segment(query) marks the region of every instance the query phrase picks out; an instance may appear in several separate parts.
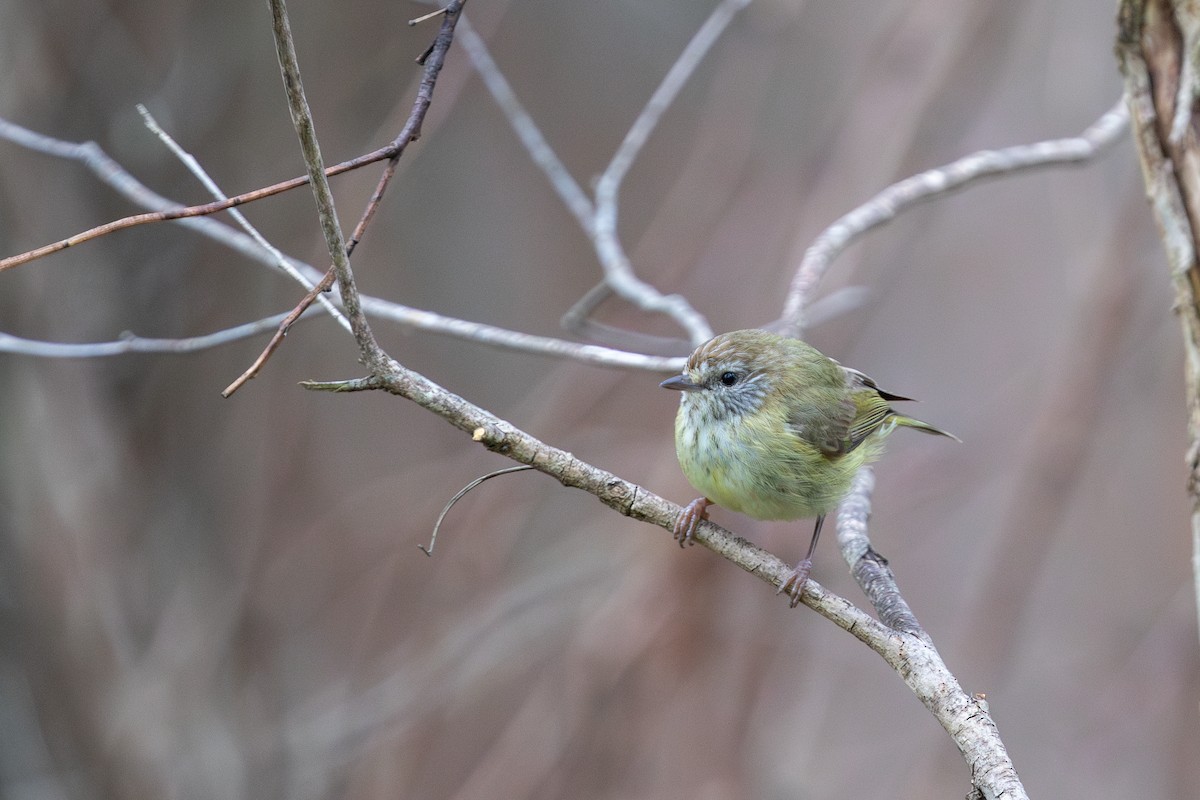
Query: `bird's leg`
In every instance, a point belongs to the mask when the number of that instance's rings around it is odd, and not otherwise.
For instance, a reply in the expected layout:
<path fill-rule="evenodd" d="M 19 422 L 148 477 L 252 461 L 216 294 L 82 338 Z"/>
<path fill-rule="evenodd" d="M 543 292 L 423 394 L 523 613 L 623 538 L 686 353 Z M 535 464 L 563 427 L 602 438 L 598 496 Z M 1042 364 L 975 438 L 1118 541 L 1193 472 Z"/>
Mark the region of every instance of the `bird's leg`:
<path fill-rule="evenodd" d="M 817 516 L 814 530 L 806 556 L 796 565 L 785 580 L 780 586 L 776 593 L 787 593 L 790 598 L 790 607 L 794 607 L 799 604 L 803 588 L 807 580 L 812 567 L 812 557 L 815 551 L 823 523 L 825 514 Z"/>
<path fill-rule="evenodd" d="M 673 531 L 674 538 L 678 540 L 681 547 L 687 544 L 693 544 L 696 529 L 700 521 L 707 519 L 707 507 L 713 503 L 707 497 L 698 497 L 689 503 L 677 517 Z"/>

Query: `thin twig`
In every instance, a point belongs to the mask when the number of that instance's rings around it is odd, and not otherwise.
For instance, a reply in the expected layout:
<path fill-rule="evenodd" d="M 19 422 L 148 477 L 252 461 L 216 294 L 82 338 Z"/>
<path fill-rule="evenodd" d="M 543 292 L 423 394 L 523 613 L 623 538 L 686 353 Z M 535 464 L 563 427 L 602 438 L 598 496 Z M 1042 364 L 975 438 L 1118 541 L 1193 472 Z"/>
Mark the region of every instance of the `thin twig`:
<path fill-rule="evenodd" d="M 590 317 L 604 301 L 614 295 L 611 288 L 605 281 L 597 284 L 572 305 L 560 318 L 560 325 L 566 330 L 583 339 L 602 343 L 607 346 L 650 354 L 662 355 L 690 353 L 694 348 L 688 340 L 675 337 L 662 337 L 608 325 L 596 321 Z"/>
<path fill-rule="evenodd" d="M 520 102 L 511 86 L 492 57 L 486 45 L 465 16 L 459 24 L 459 44 L 467 54 L 484 84 L 533 162 L 546 176 L 551 186 L 582 229 L 590 236 L 594 213 L 592 201 L 575 180 L 545 138 L 531 116 Z"/>
<path fill-rule="evenodd" d="M 271 338 L 259 355 L 243 373 L 221 392 L 223 397 L 228 398 L 247 382 L 256 377 L 266 363 L 282 343 L 291 328 L 311 306 L 320 295 L 323 303 L 327 301 L 322 295 L 332 287 L 334 276 L 332 267 L 319 282 L 313 286 L 292 310 L 283 315 Z M 338 313 L 341 320 L 346 319 Z"/>
<path fill-rule="evenodd" d="M 410 143 L 420 138 L 425 117 L 432 102 L 437 80 L 453 41 L 458 23 L 462 20 L 461 10 L 465 0 L 455 0 L 439 11 L 421 18 L 418 22 L 438 14 L 444 15 L 437 37 L 419 61 L 424 67 L 412 108 L 404 125 L 390 146 L 392 153 L 375 189 L 347 246 L 348 253 L 352 253 L 378 208 L 394 174 L 398 161 Z"/>
<path fill-rule="evenodd" d="M 70 142 L 46 136 L 0 118 L 0 137 L 24 148 L 55 157 L 80 163 L 101 181 L 135 204 L 155 213 L 183 208 L 182 204 L 158 194 L 140 182 L 94 142 Z M 275 269 L 279 269 L 273 258 L 247 235 L 218 220 L 203 216 L 177 218 L 178 225 L 190 228 L 217 241 L 250 259 Z M 306 265 L 291 258 L 292 265 L 303 271 Z"/>
<path fill-rule="evenodd" d="M 428 546 L 417 544 L 418 548 L 427 556 L 432 557 L 438 533 L 446 516 L 456 503 L 471 491 L 483 483 L 498 476 L 514 472 L 533 469 L 531 465 L 522 464 L 497 470 L 478 477 L 467 484 L 452 497 L 443 508 L 435 523 Z"/>
<path fill-rule="evenodd" d="M 597 217 L 616 217 L 616 197 L 623 179 L 657 126 L 660 120 L 705 57 L 737 14 L 750 4 L 751 0 L 721 0 L 680 53 L 631 126 L 597 182 Z"/>
<path fill-rule="evenodd" d="M 560 324 L 566 331 L 585 337 L 588 333 L 589 317 L 595 312 L 597 308 L 613 295 L 612 288 L 602 281 L 591 288 L 572 305 L 560 318 Z"/>
<path fill-rule="evenodd" d="M 986 178 L 1034 168 L 1082 163 L 1098 155 L 1121 138 L 1128 121 L 1128 111 L 1123 98 L 1079 136 L 974 153 L 943 166 L 909 177 L 890 186 L 865 203 L 840 218 L 822 232 L 808 249 L 792 281 L 778 327 L 787 334 L 799 335 L 805 326 L 803 314 L 813 292 L 835 258 L 851 243 L 868 231 L 891 220 L 900 213 L 922 202 L 939 197 Z"/>
<path fill-rule="evenodd" d="M 7 270 L 115 232 L 145 224 L 164 221 L 181 220 L 210 215 L 298 188 L 308 183 L 310 179 L 306 176 L 292 179 L 250 191 L 221 201 L 132 215 L 94 227 L 53 243 L 13 256 L 0 259 L 0 271 Z M 327 168 L 326 176 L 338 175 L 390 157 L 394 149 L 390 145 L 359 157 Z"/>
<path fill-rule="evenodd" d="M 43 358 L 88 358 L 107 357 L 137 353 L 189 353 L 225 345 L 260 334 L 277 326 L 283 315 L 277 314 L 266 318 L 212 333 L 193 337 L 167 339 L 149 338 L 128 334 L 115 341 L 88 343 L 62 343 L 33 340 L 0 332 L 0 352 L 5 352 Z"/>
<path fill-rule="evenodd" d="M 204 186 L 218 200 L 224 200 L 228 198 L 195 157 L 178 144 L 176 140 L 159 125 L 157 121 L 145 106 L 139 103 L 136 107 L 146 126 Z M 268 241 L 249 221 L 238 209 L 230 209 L 229 213 L 244 231 L 272 256 L 277 267 L 295 280 L 307 289 L 313 289 L 313 284 L 291 262 L 282 252 Z M 328 298 L 321 296 L 319 298 L 326 310 L 346 331 L 350 330 L 349 324 L 340 310 L 336 308 Z M 294 317 L 299 318 L 299 312 Z"/>
<path fill-rule="evenodd" d="M 303 186 L 310 181 L 310 176 L 301 176 L 218 201 L 190 206 L 176 205 L 111 221 L 50 244 L 0 260 L 0 271 L 10 269 L 120 230 L 154 222 L 189 219 L 211 215 Z M 25 146 L 58 156 L 91 161 L 101 169 L 105 166 L 97 162 L 110 161 L 94 143 L 77 144 L 59 142 L 0 119 L 0 135 Z M 386 146 L 325 169 L 324 174 L 330 178 L 398 155 L 409 142 L 419 137 L 421 131 L 419 127 L 407 131 Z M 448 16 L 463 5 L 461 0 L 456 0 L 445 9 Z M 429 102 L 419 94 L 417 102 Z"/>
<path fill-rule="evenodd" d="M 649 355 L 510 330 L 473 321 L 450 317 L 363 295 L 363 305 L 376 319 L 387 318 L 409 327 L 452 336 L 485 345 L 551 357 L 567 357 L 580 362 L 598 366 L 629 368 L 659 373 L 679 372 L 686 358 Z"/>
<path fill-rule="evenodd" d="M 414 26 L 445 13 L 445 9 L 438 9 L 434 11 L 413 19 L 410 19 L 407 24 L 410 26 Z"/>

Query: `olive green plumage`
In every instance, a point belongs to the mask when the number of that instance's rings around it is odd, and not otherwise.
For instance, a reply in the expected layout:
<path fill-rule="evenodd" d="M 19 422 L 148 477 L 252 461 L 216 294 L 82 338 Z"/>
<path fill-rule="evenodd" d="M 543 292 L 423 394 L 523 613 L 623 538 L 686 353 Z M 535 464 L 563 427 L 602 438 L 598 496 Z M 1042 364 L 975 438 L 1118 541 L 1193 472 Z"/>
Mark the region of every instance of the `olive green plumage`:
<path fill-rule="evenodd" d="M 849 490 L 857 469 L 881 456 L 884 438 L 898 425 L 955 438 L 941 429 L 893 411 L 888 402 L 908 399 L 880 390 L 867 375 L 843 367 L 804 342 L 758 330 L 741 330 L 715 337 L 692 353 L 682 374 L 663 383 L 665 387 L 683 390 L 675 428 L 677 456 L 685 476 L 710 501 L 758 519 L 783 520 L 820 516 L 834 508 Z"/>

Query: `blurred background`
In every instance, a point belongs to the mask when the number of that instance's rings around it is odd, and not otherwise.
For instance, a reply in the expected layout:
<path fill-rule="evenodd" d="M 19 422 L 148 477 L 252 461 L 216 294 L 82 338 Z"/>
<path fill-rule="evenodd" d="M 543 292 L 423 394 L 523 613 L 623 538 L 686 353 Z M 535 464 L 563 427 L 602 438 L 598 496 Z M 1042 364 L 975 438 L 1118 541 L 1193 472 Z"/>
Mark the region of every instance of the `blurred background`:
<path fill-rule="evenodd" d="M 970 774 L 947 736 L 891 670 L 851 636 L 699 547 L 681 552 L 667 532 L 622 517 L 543 475 L 523 472 L 483 484 L 452 509 L 432 559 L 419 553 L 441 508 L 459 486 L 507 463 L 412 404 L 389 396 L 308 394 L 296 382 L 360 376 L 353 341 L 326 317 L 299 324 L 262 374 L 228 401 L 218 393 L 258 355 L 266 337 L 188 355 L 62 361 L 0 353 L 0 794 L 12 798 L 722 798 L 963 797 Z M 963 437 L 963 445 L 899 431 L 878 470 L 872 533 L 918 617 L 967 691 L 983 692 L 1031 796 L 1192 798 L 1200 781 L 1197 630 L 1190 586 L 1182 351 L 1167 272 L 1130 143 L 1124 141 L 1090 165 L 996 180 L 915 209 L 848 250 L 820 288 L 865 287 L 864 303 L 806 334 L 822 351 L 923 402 L 912 412 Z M 719 331 L 772 321 L 803 250 L 826 225 L 894 181 L 977 150 L 1078 134 L 1119 98 L 1112 3 L 757 1 L 737 17 L 668 112 L 622 186 L 620 234 L 640 274 L 664 291 L 684 293 Z M 52 137 L 97 143 L 156 191 L 190 204 L 208 196 L 142 124 L 133 106 L 143 102 L 231 195 L 302 173 L 262 2 L 0 0 L 0 116 Z M 533 333 L 559 335 L 558 317 L 600 277 L 594 254 L 457 48 L 451 50 L 431 113 L 355 260 L 360 289 L 413 306 Z M 0 275 L 0 331 L 63 343 L 199 335 L 291 308 L 303 292 L 293 283 L 186 229 L 162 223 L 119 233 Z M 587 187 L 713 3 L 516 0 L 467 6 L 505 75 L 577 180 Z M 693 498 L 672 454 L 676 395 L 656 387 L 664 375 L 590 367 L 414 332 L 380 320 L 375 331 L 394 357 L 541 438 L 681 503 Z M 392 140 L 410 109 L 421 54 L 438 24 L 405 25 L 429 7 L 405 2 L 293 3 L 292 26 L 327 163 L 342 161 Z M 78 166 L 0 142 L 0 252 L 9 256 L 138 210 Z M 246 206 L 245 212 L 281 250 L 324 267 L 309 190 Z M 792 561 L 803 553 L 811 523 L 760 523 L 717 509 L 716 520 Z M 334 181 L 345 227 L 357 219 L 380 170 L 372 167 Z M 819 550 L 814 578 L 862 603 L 830 536 Z M 672 325 L 611 301 L 600 317 L 638 331 L 678 336 Z"/>

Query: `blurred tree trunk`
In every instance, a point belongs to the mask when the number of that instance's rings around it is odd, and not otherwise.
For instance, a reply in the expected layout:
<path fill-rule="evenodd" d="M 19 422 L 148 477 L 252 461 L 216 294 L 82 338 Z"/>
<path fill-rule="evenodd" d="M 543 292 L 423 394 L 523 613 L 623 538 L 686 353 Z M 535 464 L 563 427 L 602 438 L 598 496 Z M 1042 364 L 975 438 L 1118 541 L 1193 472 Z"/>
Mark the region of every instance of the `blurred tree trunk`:
<path fill-rule="evenodd" d="M 1200 266 L 1197 262 L 1197 232 L 1200 228 L 1200 138 L 1196 124 L 1196 101 L 1200 94 L 1196 65 L 1200 59 L 1200 0 L 1122 0 L 1119 12 L 1117 54 L 1124 75 L 1133 128 L 1147 192 L 1165 246 L 1175 293 L 1175 309 L 1182 323 L 1189 416 L 1188 489 L 1192 502 L 1193 574 L 1198 610 L 1200 606 L 1200 385 Z"/>

